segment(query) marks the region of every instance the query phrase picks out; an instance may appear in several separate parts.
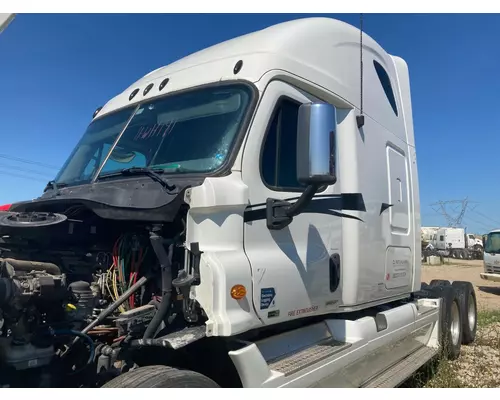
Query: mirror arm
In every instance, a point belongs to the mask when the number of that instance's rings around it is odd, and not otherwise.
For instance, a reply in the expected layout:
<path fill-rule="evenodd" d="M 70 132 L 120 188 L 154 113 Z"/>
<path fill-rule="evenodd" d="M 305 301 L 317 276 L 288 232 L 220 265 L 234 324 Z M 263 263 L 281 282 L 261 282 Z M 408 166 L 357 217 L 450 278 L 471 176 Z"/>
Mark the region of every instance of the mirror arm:
<path fill-rule="evenodd" d="M 286 207 L 286 215 L 289 217 L 293 217 L 299 215 L 303 210 L 310 202 L 313 197 L 318 190 L 320 186 L 319 184 L 309 184 L 306 188 L 302 194 L 299 198 L 295 203 L 291 205 Z"/>
<path fill-rule="evenodd" d="M 286 201 L 268 198 L 266 204 L 266 217 L 268 230 L 279 230 L 284 228 L 292 222 L 294 216 L 299 215 L 310 202 L 314 195 L 321 186 L 318 184 L 312 184 L 307 187 L 297 201 L 293 205 Z"/>

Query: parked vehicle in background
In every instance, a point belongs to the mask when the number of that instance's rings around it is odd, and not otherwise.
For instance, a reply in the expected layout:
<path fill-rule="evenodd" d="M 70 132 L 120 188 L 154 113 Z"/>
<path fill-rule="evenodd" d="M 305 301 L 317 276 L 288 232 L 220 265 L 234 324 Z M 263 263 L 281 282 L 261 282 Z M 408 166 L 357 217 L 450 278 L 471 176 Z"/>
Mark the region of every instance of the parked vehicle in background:
<path fill-rule="evenodd" d="M 441 227 L 422 227 L 421 230 L 421 237 L 422 247 L 424 248 L 430 243 L 431 243 L 436 233 L 440 228 Z"/>
<path fill-rule="evenodd" d="M 432 236 L 430 243 L 431 246 L 426 246 L 424 249 L 424 256 L 437 255 L 458 259 L 482 259 L 483 255 L 483 242 L 472 234 L 466 233 L 464 228 L 448 228 L 439 228 Z"/>
<path fill-rule="evenodd" d="M 484 257 L 483 262 L 484 268 L 484 272 L 480 274 L 482 279 L 491 281 L 500 282 L 500 229 L 489 232 L 486 236 L 484 247 Z"/>

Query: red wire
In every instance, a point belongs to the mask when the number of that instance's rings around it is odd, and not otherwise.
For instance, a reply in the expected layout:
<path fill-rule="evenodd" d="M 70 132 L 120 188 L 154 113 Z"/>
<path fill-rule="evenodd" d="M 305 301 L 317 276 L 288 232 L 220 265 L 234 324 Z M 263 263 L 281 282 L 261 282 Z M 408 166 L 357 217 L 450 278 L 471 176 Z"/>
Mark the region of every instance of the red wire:
<path fill-rule="evenodd" d="M 136 272 L 137 266 L 135 258 L 135 252 L 132 252 L 131 263 L 131 270 L 129 279 L 130 281 L 134 280 L 133 283 L 134 285 L 137 274 Z M 129 299 L 130 308 L 134 308 L 135 300 L 135 293 L 134 295 L 133 293 Z"/>
<path fill-rule="evenodd" d="M 143 261 L 144 254 L 142 246 L 139 249 L 139 255 L 136 261 L 135 252 L 132 253 L 131 261 L 131 265 L 129 277 L 129 281 L 133 284 L 137 283 L 138 273 L 141 265 Z M 115 241 L 112 252 L 113 267 L 117 268 L 120 273 L 119 259 L 118 248 L 123 235 L 122 235 Z M 135 302 L 135 294 L 132 294 L 129 299 L 130 308 L 134 308 Z"/>
<path fill-rule="evenodd" d="M 121 238 L 121 235 L 115 242 L 114 246 L 113 247 L 113 264 L 115 268 L 118 268 L 118 254 L 117 256 L 118 249 L 118 245 Z"/>

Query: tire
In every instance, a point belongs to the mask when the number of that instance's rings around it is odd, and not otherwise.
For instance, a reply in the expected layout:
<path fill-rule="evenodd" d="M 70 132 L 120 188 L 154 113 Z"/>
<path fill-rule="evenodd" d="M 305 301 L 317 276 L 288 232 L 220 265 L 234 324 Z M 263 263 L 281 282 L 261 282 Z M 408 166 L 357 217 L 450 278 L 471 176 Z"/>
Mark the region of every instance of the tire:
<path fill-rule="evenodd" d="M 476 245 L 474 246 L 475 254 L 475 258 L 479 260 L 482 260 L 483 258 L 483 250 L 482 246 L 478 245 Z"/>
<path fill-rule="evenodd" d="M 432 287 L 441 286 L 449 286 L 452 284 L 447 280 L 431 280 L 430 284 L 429 285 L 432 289 Z"/>
<path fill-rule="evenodd" d="M 459 260 L 460 259 L 465 259 L 465 251 L 463 250 L 457 250 Z"/>
<path fill-rule="evenodd" d="M 107 382 L 102 388 L 220 388 L 217 384 L 207 377 L 194 371 L 184 370 L 180 370 L 161 365 L 148 366 L 141 367 L 123 374 Z"/>
<path fill-rule="evenodd" d="M 462 328 L 463 332 L 462 339 L 462 344 L 468 345 L 475 341 L 477 328 L 477 303 L 475 291 L 473 286 L 470 282 L 460 281 L 454 281 L 452 285 L 458 293 L 462 318 Z"/>
<path fill-rule="evenodd" d="M 441 348 L 441 353 L 443 357 L 449 360 L 456 360 L 460 355 L 463 333 L 462 314 L 460 311 L 460 301 L 458 293 L 453 286 L 449 285 L 447 286 L 434 286 L 433 291 L 441 300 L 441 305 L 439 327 L 439 340 Z"/>

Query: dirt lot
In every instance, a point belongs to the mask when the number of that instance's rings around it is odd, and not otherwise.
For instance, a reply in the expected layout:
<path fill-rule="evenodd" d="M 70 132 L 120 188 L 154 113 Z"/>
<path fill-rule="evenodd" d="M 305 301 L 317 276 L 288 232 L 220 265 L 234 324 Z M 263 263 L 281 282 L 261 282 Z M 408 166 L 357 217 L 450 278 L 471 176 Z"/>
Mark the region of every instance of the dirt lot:
<path fill-rule="evenodd" d="M 470 281 L 475 287 L 479 311 L 488 310 L 500 310 L 500 282 L 497 283 L 480 279 L 480 273 L 483 272 L 483 262 L 478 260 L 468 261 L 460 261 L 459 265 L 453 260 L 448 260 L 449 263 L 441 266 L 433 266 L 423 265 L 422 270 L 422 282 L 428 283 L 434 279 L 459 280 Z"/>
<path fill-rule="evenodd" d="M 461 357 L 454 362 L 441 361 L 430 375 L 426 374 L 424 380 L 420 376 L 412 380 L 412 387 L 465 387 L 474 388 L 481 387 L 485 388 L 500 387 L 500 283 L 496 283 L 482 280 L 479 275 L 483 270 L 482 261 L 464 261 L 458 264 L 450 259 L 450 263 L 440 266 L 422 266 L 422 281 L 428 283 L 433 279 L 460 280 L 469 281 L 474 284 L 478 305 L 478 330 L 474 345 L 462 346 Z"/>

